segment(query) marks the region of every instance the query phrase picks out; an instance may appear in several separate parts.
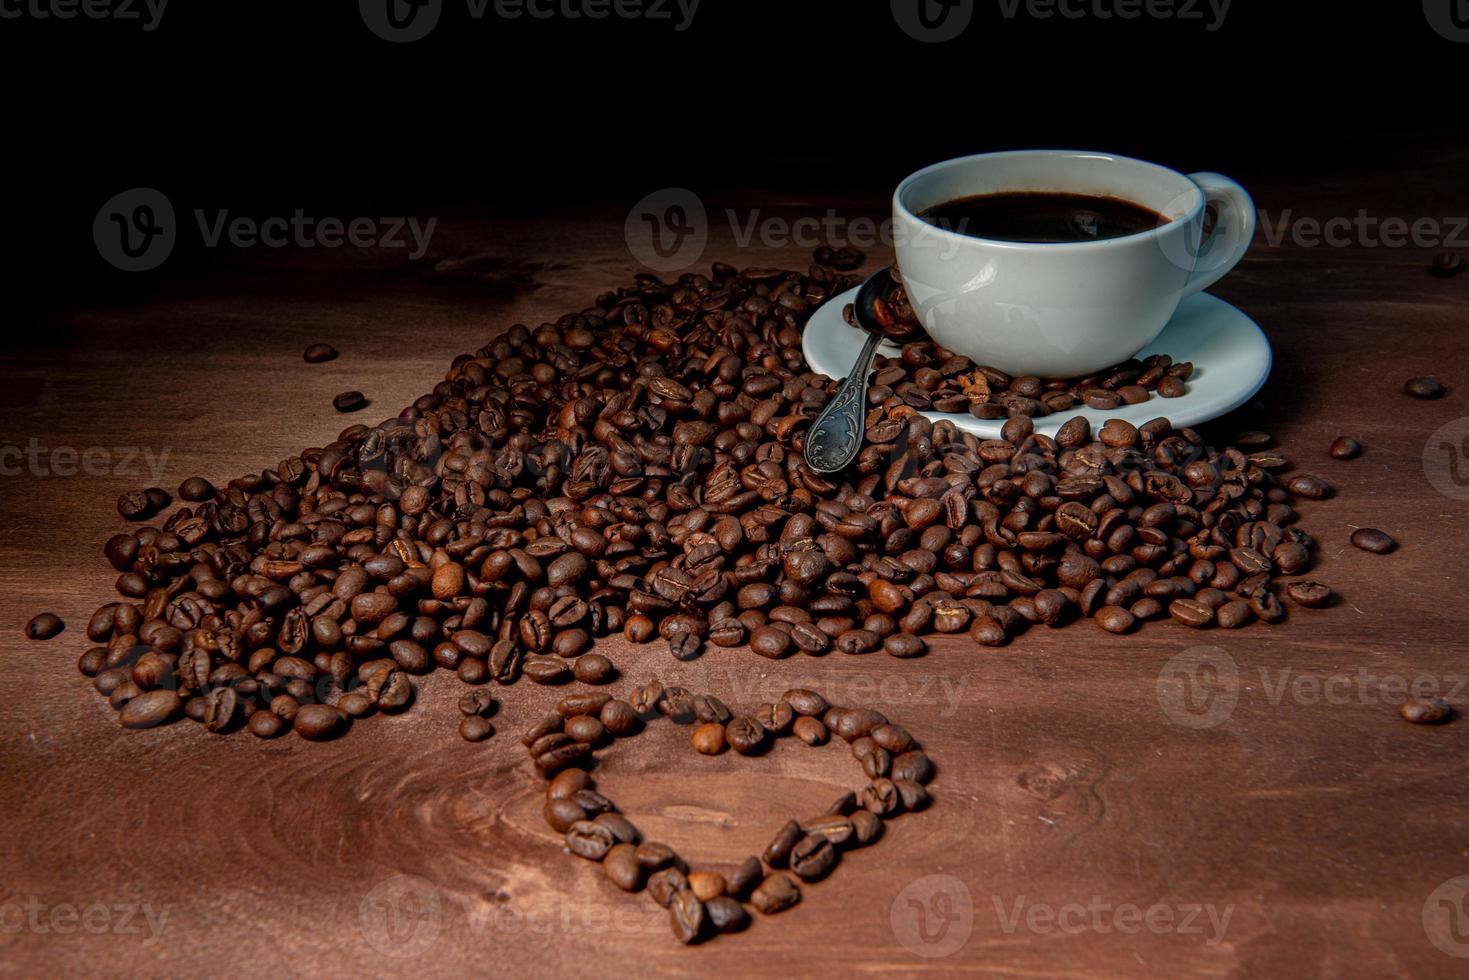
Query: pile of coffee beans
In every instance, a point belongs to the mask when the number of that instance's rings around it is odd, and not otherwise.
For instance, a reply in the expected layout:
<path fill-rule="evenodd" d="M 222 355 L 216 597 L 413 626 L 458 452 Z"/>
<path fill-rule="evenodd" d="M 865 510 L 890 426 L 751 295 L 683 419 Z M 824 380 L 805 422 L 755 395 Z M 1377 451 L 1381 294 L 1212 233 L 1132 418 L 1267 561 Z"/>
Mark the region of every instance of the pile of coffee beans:
<path fill-rule="evenodd" d="M 566 852 L 600 864 L 608 880 L 626 892 L 646 890 L 652 899 L 667 910 L 675 939 L 686 944 L 744 929 L 750 921 L 744 902 L 766 916 L 784 911 L 801 900 L 800 887 L 789 875 L 808 883 L 826 878 L 845 851 L 871 844 L 882 834 L 886 820 L 927 807 L 934 766 L 908 731 L 873 709 L 834 707 L 818 692 L 795 688 L 750 715 L 736 715 L 718 698 L 652 682 L 634 689 L 625 701 L 603 693 L 570 695 L 521 737 L 536 768 L 549 780 L 543 814 L 551 828 L 564 836 Z M 643 840 L 635 825 L 598 791 L 587 769 L 595 764 L 594 750 L 641 733 L 645 724 L 661 716 L 681 725 L 696 725 L 691 744 L 699 754 L 714 755 L 730 749 L 747 756 L 763 754 L 772 740 L 792 736 L 810 746 L 826 744 L 832 732 L 848 743 L 868 782 L 861 790 L 844 793 L 823 813 L 784 824 L 760 856 L 752 855 L 727 874 L 709 869 L 694 870 L 667 844 Z"/>
<path fill-rule="evenodd" d="M 332 737 L 371 712 L 402 710 L 413 698 L 410 677 L 449 668 L 464 682 L 609 683 L 619 672 L 595 641 L 618 631 L 637 644 L 660 640 L 681 661 L 744 643 L 759 657 L 925 653 L 924 635 L 969 633 L 980 645 L 1001 646 L 1033 623 L 1054 629 L 1087 617 L 1114 634 L 1166 616 L 1197 629 L 1285 618 L 1280 581 L 1309 571 L 1315 542 L 1298 524 L 1294 501 L 1328 495 L 1324 480 L 1296 475 L 1260 432 L 1244 446 L 1211 447 L 1200 433 L 1156 419 L 1138 427 L 1116 419 L 1095 430 L 1080 416 L 1045 437 L 1022 411 L 1008 420 L 1001 439 L 981 440 L 917 411 L 915 389 L 876 387 L 859 460 L 834 478 L 811 472 L 802 459 L 803 436 L 837 384 L 808 370 L 801 353 L 802 326 L 817 307 L 858 280 L 819 263 L 807 273 L 721 266 L 668 283 L 648 274 L 551 324 L 516 326 L 454 360 L 443 380 L 392 419 L 347 427 L 333 441 L 217 487 L 199 477 L 185 482 L 194 498 L 160 523 L 116 535 L 104 547 L 122 597 L 92 615 L 80 667 L 119 711 L 146 692 L 168 690 L 128 717 L 149 724 L 188 716 L 214 731 Z M 1326 605 L 1330 590 L 1292 583 L 1283 590 L 1297 605 Z M 958 377 L 964 366 L 940 364 L 937 378 Z"/>
<path fill-rule="evenodd" d="M 975 364 L 967 357 L 948 350 L 929 339 L 907 299 L 896 269 L 892 274 L 897 284 L 887 302 L 877 300 L 878 316 L 889 339 L 900 344 L 900 356 L 876 358 L 868 402 L 878 406 L 893 396 L 918 411 L 970 414 L 984 420 L 999 420 L 1019 415 L 1034 418 L 1065 412 L 1079 406 L 1105 411 L 1148 401 L 1154 393 L 1168 399 L 1184 395 L 1195 366 L 1190 362 L 1175 364 L 1169 355 L 1152 355 L 1140 361 L 1133 359 L 1085 377 L 1070 379 L 1044 379 L 1032 376 L 1013 377 L 993 367 Z M 856 326 L 851 304 L 843 309 L 847 324 Z"/>

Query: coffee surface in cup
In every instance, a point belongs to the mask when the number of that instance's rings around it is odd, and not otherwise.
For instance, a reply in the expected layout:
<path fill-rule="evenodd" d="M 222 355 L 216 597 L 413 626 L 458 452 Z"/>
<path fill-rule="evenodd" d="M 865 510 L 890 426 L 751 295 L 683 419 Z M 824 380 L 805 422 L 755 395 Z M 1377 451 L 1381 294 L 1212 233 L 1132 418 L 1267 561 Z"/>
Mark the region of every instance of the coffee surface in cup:
<path fill-rule="evenodd" d="M 939 204 L 920 213 L 919 217 L 939 228 L 977 238 L 1020 243 L 1069 243 L 1113 239 L 1151 230 L 1167 223 L 1168 219 L 1144 206 L 1118 198 L 1055 192 L 1012 192 L 968 197 Z"/>

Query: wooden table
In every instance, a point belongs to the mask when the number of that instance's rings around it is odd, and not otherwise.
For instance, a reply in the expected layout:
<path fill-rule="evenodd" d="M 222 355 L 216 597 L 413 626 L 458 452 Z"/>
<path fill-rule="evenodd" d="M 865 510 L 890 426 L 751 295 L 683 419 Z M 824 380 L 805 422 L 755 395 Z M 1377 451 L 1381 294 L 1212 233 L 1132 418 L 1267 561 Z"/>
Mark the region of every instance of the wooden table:
<path fill-rule="evenodd" d="M 1119 639 L 1085 624 L 1056 632 L 1036 629 L 1001 651 L 947 639 L 918 661 L 833 656 L 768 662 L 736 649 L 679 666 L 661 649 L 606 642 L 631 686 L 654 674 L 747 707 L 804 683 L 845 702 L 879 702 L 922 741 L 941 768 L 930 811 L 897 819 L 880 845 L 850 855 L 791 912 L 697 948 L 679 948 L 650 900 L 617 892 L 591 864 L 566 855 L 540 816 L 542 788 L 515 736 L 560 694 L 524 683 L 502 690 L 496 737 L 478 746 L 457 738 L 456 680 L 429 676 L 409 713 L 365 722 L 334 743 L 210 736 L 191 723 L 144 733 L 125 732 L 74 666 L 90 611 L 109 596 L 113 574 L 100 556 L 120 491 L 200 474 L 219 481 L 329 440 L 347 421 L 329 403 L 344 388 L 368 392 L 374 422 L 430 388 L 452 358 L 514 322 L 542 323 L 627 280 L 637 267 L 622 237 L 628 204 L 514 220 L 464 211 L 442 215 L 428 260 L 411 264 L 399 253 L 266 248 L 215 257 L 133 303 L 60 314 L 5 350 L 1 446 L 38 449 L 33 463 L 8 452 L 0 499 L 0 786 L 0 974 L 393 974 L 677 974 L 1450 975 L 1469 964 L 1469 901 L 1441 906 L 1434 890 L 1469 871 L 1469 723 L 1413 728 L 1397 718 L 1398 684 L 1419 680 L 1469 706 L 1462 584 L 1469 576 L 1469 489 L 1434 490 L 1421 462 L 1431 432 L 1469 415 L 1465 312 L 1469 276 L 1441 281 L 1424 272 L 1435 249 L 1266 241 L 1216 292 L 1259 319 L 1276 347 L 1277 368 L 1262 397 L 1281 448 L 1339 488 L 1334 499 L 1305 505 L 1304 525 L 1320 540 L 1318 576 L 1344 597 L 1335 609 L 1293 612 L 1285 626 L 1199 634 L 1168 622 Z M 697 861 L 732 863 L 762 847 L 779 820 L 816 813 L 861 776 L 844 748 L 783 745 L 766 760 L 694 757 L 683 732 L 665 723 L 606 756 L 597 778 L 650 837 L 668 840 Z M 1269 219 L 1461 215 L 1465 154 L 1446 154 L 1409 171 L 1251 182 Z M 738 244 L 723 214 L 767 197 L 707 201 L 715 225 L 704 260 L 806 268 L 805 248 Z M 880 216 L 884 194 L 864 200 L 778 200 L 760 216 Z M 1386 528 L 1402 546 L 1384 558 L 1346 544 L 1354 525 Z M 1443 401 L 1414 401 L 1399 393 L 1406 377 L 1432 373 L 1452 389 Z M 52 609 L 70 625 L 49 644 L 22 639 L 22 623 Z M 1368 447 L 1357 461 L 1330 460 L 1325 447 L 1346 432 Z M 325 366 L 302 363 L 302 347 L 332 341 L 344 354 Z"/>

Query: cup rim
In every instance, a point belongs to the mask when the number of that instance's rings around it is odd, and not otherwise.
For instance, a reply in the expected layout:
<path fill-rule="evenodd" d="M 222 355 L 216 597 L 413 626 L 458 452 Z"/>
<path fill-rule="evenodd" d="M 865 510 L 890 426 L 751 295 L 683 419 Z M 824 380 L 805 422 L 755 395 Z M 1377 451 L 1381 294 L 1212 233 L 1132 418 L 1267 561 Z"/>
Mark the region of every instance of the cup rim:
<path fill-rule="evenodd" d="M 958 244 L 968 243 L 1015 250 L 1043 250 L 1053 252 L 1098 249 L 1151 238 L 1156 239 L 1178 226 L 1199 216 L 1207 204 L 1206 196 L 1200 187 L 1186 175 L 1165 166 L 1136 158 L 1099 151 L 1059 149 L 1030 149 L 1001 151 L 969 155 L 936 162 L 910 174 L 899 183 L 893 194 L 892 206 L 895 214 L 923 226 L 925 233 L 937 234 L 942 240 Z M 1187 186 L 1183 193 L 1192 195 L 1195 199 L 1184 214 L 1154 228 L 1108 239 L 1073 242 L 1014 242 L 955 232 L 926 221 L 908 207 L 902 198 L 916 182 L 934 173 L 986 161 L 1023 157 L 1085 157 L 1138 166 L 1172 178 Z"/>

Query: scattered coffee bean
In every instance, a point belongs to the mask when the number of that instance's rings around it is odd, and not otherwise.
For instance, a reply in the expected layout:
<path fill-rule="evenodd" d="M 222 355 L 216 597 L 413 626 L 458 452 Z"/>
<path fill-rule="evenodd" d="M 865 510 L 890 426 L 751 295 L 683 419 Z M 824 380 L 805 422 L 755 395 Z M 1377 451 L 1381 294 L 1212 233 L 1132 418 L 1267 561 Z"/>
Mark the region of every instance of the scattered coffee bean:
<path fill-rule="evenodd" d="M 64 623 L 56 614 L 47 612 L 39 614 L 32 618 L 26 625 L 25 632 L 27 638 L 34 640 L 49 640 L 64 630 Z"/>
<path fill-rule="evenodd" d="M 1447 701 L 1436 697 L 1412 697 L 1400 707 L 1400 714 L 1403 719 L 1414 724 L 1442 724 L 1452 719 L 1454 709 Z"/>
<path fill-rule="evenodd" d="M 307 347 L 303 353 L 303 359 L 308 363 L 321 363 L 333 360 L 337 357 L 339 352 L 330 344 L 322 343 L 316 343 Z"/>
<path fill-rule="evenodd" d="M 1435 255 L 1430 267 L 1430 272 L 1437 277 L 1444 278 L 1453 277 L 1462 271 L 1464 263 L 1458 252 L 1444 251 Z"/>
<path fill-rule="evenodd" d="M 1298 605 L 1308 608 L 1318 608 L 1328 605 L 1333 599 L 1335 594 L 1329 587 L 1313 581 L 1290 582 L 1285 588 L 1287 596 Z"/>
<path fill-rule="evenodd" d="M 463 718 L 459 726 L 459 734 L 464 740 L 472 743 L 484 741 L 493 734 L 493 725 L 482 716 L 474 715 Z"/>
<path fill-rule="evenodd" d="M 1329 448 L 1329 452 L 1332 457 L 1341 460 L 1349 460 L 1361 456 L 1362 446 L 1356 439 L 1348 436 L 1340 436 L 1333 441 Z"/>
<path fill-rule="evenodd" d="M 366 407 L 368 402 L 362 391 L 350 390 L 336 395 L 333 400 L 333 406 L 339 413 L 350 413 L 358 411 Z"/>
<path fill-rule="evenodd" d="M 1351 544 L 1360 549 L 1377 554 L 1387 554 L 1395 549 L 1397 543 L 1389 535 L 1380 530 L 1372 528 L 1359 528 L 1353 532 L 1350 538 Z"/>
<path fill-rule="evenodd" d="M 1415 398 L 1424 399 L 1437 399 L 1442 397 L 1447 393 L 1447 389 L 1436 379 L 1429 377 L 1415 377 L 1406 382 L 1404 388 L 1405 393 Z"/>
<path fill-rule="evenodd" d="M 755 888 L 751 896 L 751 903 L 760 913 L 768 915 L 776 914 L 790 908 L 799 902 L 801 896 L 799 888 L 784 874 L 777 872 L 767 876 L 761 884 Z"/>

